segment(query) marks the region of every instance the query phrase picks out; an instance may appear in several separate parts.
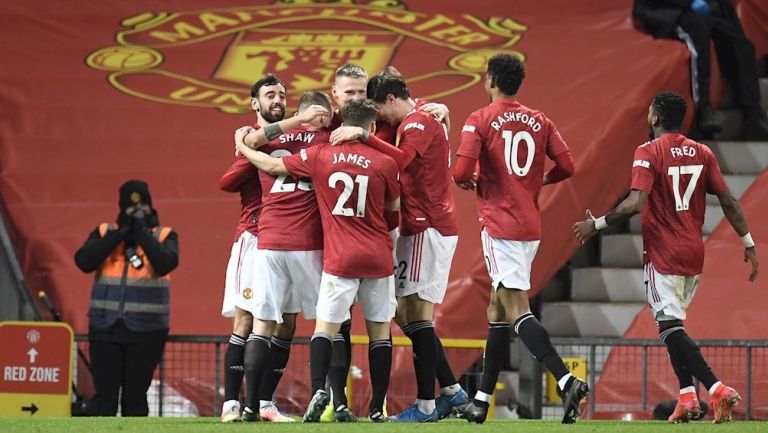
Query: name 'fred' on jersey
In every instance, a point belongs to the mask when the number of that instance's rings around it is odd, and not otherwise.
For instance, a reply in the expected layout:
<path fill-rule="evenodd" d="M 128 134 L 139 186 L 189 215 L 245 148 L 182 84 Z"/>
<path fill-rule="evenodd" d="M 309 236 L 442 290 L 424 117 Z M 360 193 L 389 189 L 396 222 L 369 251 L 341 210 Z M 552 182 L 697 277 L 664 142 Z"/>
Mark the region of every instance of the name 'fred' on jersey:
<path fill-rule="evenodd" d="M 323 249 L 323 231 L 313 185 L 309 179 L 291 176 L 272 176 L 260 170 L 259 175 L 263 192 L 261 213 L 258 230 L 258 248 L 263 249 L 287 251 L 306 251 Z M 302 126 L 286 132 L 258 149 L 271 156 L 281 158 L 295 154 L 309 148 L 328 141 L 329 131 Z"/>
<path fill-rule="evenodd" d="M 543 184 L 545 157 L 553 158 L 569 149 L 552 122 L 540 111 L 529 108 L 512 99 L 501 98 L 471 114 L 462 129 L 460 148 L 456 154 L 478 160 L 480 168 L 477 187 L 479 221 L 492 236 L 505 239 L 524 241 L 541 239 L 541 226 L 538 197 Z"/>

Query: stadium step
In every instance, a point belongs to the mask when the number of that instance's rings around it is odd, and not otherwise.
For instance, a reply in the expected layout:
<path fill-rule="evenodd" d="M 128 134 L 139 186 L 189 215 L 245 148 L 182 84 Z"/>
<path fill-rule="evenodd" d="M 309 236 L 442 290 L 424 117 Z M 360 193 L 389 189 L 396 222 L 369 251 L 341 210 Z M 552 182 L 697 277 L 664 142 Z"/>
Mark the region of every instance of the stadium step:
<path fill-rule="evenodd" d="M 639 311 L 645 307 L 645 303 L 618 303 L 596 302 L 555 302 L 543 304 L 542 309 L 542 324 L 549 332 L 552 337 L 610 337 L 620 338 L 632 322 Z"/>
<path fill-rule="evenodd" d="M 574 269 L 572 277 L 571 298 L 573 302 L 608 302 L 631 303 L 642 303 L 646 300 L 643 282 L 642 259 L 639 267 L 617 268 L 599 267 Z"/>
<path fill-rule="evenodd" d="M 600 262 L 602 266 L 610 268 L 641 268 L 643 263 L 643 247 L 641 234 L 637 233 L 628 233 L 626 234 L 608 234 L 600 237 Z M 577 278 L 574 274 L 574 286 Z"/>
<path fill-rule="evenodd" d="M 717 142 L 706 142 L 717 158 L 723 174 L 736 174 L 759 175 L 768 164 L 768 143 L 764 142 L 724 141 Z"/>

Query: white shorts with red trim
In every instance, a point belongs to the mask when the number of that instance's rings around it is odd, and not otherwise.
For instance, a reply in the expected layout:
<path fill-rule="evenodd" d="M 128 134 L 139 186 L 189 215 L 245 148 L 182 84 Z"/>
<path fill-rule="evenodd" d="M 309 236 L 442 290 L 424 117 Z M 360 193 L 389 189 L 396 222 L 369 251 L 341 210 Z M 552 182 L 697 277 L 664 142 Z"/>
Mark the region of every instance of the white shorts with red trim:
<path fill-rule="evenodd" d="M 235 306 L 245 310 L 246 300 L 245 296 L 251 296 L 252 291 L 255 266 L 255 254 L 257 250 L 257 237 L 249 232 L 245 231 L 240 236 L 233 244 L 229 261 L 226 270 L 224 296 L 221 314 L 225 317 L 233 317 L 235 313 Z"/>
<path fill-rule="evenodd" d="M 682 276 L 659 273 L 654 267 L 652 263 L 648 262 L 644 266 L 644 283 L 648 302 L 655 320 L 686 320 L 686 311 L 694 296 L 700 279 L 700 275 L 688 276 Z"/>
<path fill-rule="evenodd" d="M 483 227 L 481 238 L 484 257 L 494 292 L 500 285 L 507 288 L 526 291 L 531 289 L 530 279 L 532 264 L 537 252 L 540 242 L 539 240 L 529 241 L 519 241 L 492 237 Z"/>
<path fill-rule="evenodd" d="M 442 303 L 445 294 L 452 260 L 459 236 L 444 236 L 432 227 L 418 234 L 409 236 L 401 236 L 397 239 L 395 275 L 396 293 L 398 297 L 406 296 L 416 293 L 420 299 L 436 304 Z"/>
<path fill-rule="evenodd" d="M 322 271 L 323 250 L 301 251 L 291 251 L 258 249 L 256 253 L 255 273 L 258 277 L 252 296 L 248 301 L 247 309 L 257 319 L 275 321 L 282 324 L 282 315 L 301 312 L 304 317 L 311 320 L 315 319 L 315 311 L 317 303 Z"/>
<path fill-rule="evenodd" d="M 336 276 L 322 272 L 321 287 L 317 304 L 317 319 L 330 323 L 340 323 L 350 319 L 350 308 L 356 300 L 362 309 L 363 315 L 366 320 L 376 322 L 389 322 L 394 316 L 397 304 L 395 296 L 394 279 L 392 275 L 382 278 L 349 278 Z"/>

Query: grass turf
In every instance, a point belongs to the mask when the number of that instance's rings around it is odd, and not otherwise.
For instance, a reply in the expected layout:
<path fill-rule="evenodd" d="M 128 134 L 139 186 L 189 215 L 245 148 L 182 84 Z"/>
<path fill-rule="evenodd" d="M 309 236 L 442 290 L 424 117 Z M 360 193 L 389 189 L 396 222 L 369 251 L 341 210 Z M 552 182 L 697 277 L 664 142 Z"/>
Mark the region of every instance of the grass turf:
<path fill-rule="evenodd" d="M 394 433 L 407 432 L 429 433 L 436 432 L 445 433 L 478 431 L 483 433 L 494 432 L 514 433 L 563 432 L 574 433 L 587 432 L 594 433 L 675 431 L 680 432 L 736 432 L 755 433 L 768 431 L 768 422 L 737 422 L 715 425 L 708 421 L 693 422 L 686 425 L 669 425 L 664 422 L 635 421 L 631 422 L 613 421 L 581 421 L 574 425 L 563 425 L 555 421 L 528 420 L 504 421 L 492 421 L 481 425 L 471 424 L 461 420 L 453 420 L 427 424 L 375 424 L 364 422 L 351 424 L 329 423 L 303 424 L 299 421 L 292 424 L 244 423 L 221 424 L 217 418 L 8 418 L 0 418 L 0 432 L 5 433 L 134 433 L 171 433 L 274 432 L 317 432 L 321 433 L 350 432 L 390 432 Z"/>

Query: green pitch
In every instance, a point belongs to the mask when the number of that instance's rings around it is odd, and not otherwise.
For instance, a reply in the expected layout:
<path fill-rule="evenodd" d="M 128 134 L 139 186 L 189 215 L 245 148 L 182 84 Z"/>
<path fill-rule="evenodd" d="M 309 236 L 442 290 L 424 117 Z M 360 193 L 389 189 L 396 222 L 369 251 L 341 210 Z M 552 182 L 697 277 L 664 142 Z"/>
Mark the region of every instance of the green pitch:
<path fill-rule="evenodd" d="M 510 421 L 494 421 L 481 425 L 470 424 L 459 419 L 430 424 L 374 424 L 363 422 L 352 424 L 325 423 L 305 424 L 299 422 L 292 424 L 244 423 L 222 424 L 215 418 L 42 418 L 38 419 L 22 418 L 0 418 L 0 432 L 5 433 L 198 433 L 264 432 L 359 433 L 377 432 L 407 433 L 456 433 L 460 432 L 507 433 L 569 432 L 609 433 L 656 432 L 736 432 L 755 433 L 768 431 L 768 422 L 736 422 L 714 425 L 707 421 L 695 422 L 685 425 L 672 425 L 662 422 L 581 421 L 574 425 L 563 425 L 555 421 L 522 420 Z"/>

